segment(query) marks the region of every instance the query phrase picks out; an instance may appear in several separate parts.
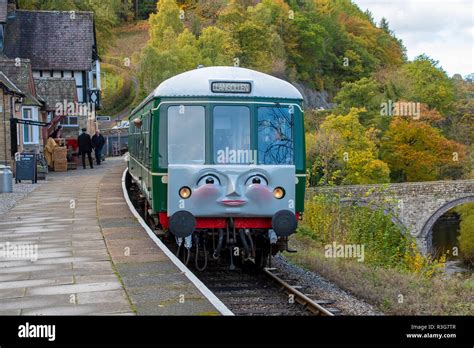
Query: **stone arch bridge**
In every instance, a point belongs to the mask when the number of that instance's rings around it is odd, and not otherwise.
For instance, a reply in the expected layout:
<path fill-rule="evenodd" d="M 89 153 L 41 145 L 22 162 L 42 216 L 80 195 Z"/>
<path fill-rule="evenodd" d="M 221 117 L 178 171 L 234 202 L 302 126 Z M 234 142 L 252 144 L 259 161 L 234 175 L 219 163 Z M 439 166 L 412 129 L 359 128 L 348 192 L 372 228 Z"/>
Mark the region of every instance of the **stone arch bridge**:
<path fill-rule="evenodd" d="M 431 251 L 432 245 L 432 228 L 438 218 L 451 209 L 464 203 L 474 202 L 474 180 L 458 180 L 454 181 L 441 181 L 370 185 L 349 185 L 333 187 L 314 187 L 308 188 L 306 198 L 309 199 L 316 194 L 337 194 L 342 202 L 365 206 L 380 207 L 392 214 L 394 223 L 398 224 L 416 238 L 420 250 L 424 253 Z"/>

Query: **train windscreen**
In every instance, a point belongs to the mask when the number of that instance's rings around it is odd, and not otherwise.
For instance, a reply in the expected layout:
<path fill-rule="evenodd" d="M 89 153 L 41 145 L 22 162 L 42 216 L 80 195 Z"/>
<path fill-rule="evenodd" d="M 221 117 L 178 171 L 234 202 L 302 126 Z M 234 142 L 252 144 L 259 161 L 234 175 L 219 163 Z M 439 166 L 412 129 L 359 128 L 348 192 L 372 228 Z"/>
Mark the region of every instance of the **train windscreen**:
<path fill-rule="evenodd" d="M 170 106 L 168 109 L 168 164 L 204 164 L 205 160 L 205 108 L 202 106 L 195 106 L 182 105 L 178 106 Z"/>
<path fill-rule="evenodd" d="M 221 164 L 247 164 L 252 163 L 252 158 L 250 148 L 250 109 L 245 106 L 216 106 L 213 110 L 213 133 L 214 163 Z"/>
<path fill-rule="evenodd" d="M 258 107 L 258 164 L 294 164 L 294 145 L 293 136 L 294 120 L 293 115 L 288 107 Z"/>

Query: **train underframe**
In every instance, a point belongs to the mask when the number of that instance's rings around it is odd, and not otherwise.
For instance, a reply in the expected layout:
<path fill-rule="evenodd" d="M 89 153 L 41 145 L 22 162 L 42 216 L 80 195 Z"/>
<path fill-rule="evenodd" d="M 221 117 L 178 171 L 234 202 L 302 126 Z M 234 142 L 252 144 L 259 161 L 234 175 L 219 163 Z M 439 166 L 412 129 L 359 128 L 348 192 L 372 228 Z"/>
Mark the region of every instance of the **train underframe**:
<path fill-rule="evenodd" d="M 196 229 L 190 236 L 183 238 L 173 236 L 170 232 L 168 237 L 174 238 L 178 247 L 176 253 L 186 265 L 192 260 L 196 269 L 200 271 L 205 270 L 209 262 L 227 262 L 229 269 L 232 270 L 245 264 L 252 265 L 257 268 L 263 268 L 267 266 L 271 263 L 271 256 L 275 255 L 279 252 L 288 250 L 288 237 L 278 237 L 272 229 L 266 229 L 236 228 L 232 224 L 232 218 L 230 218 L 226 228 L 210 229 Z"/>
<path fill-rule="evenodd" d="M 220 263 L 226 262 L 231 271 L 244 265 L 261 269 L 271 265 L 271 257 L 282 251 L 296 252 L 288 248 L 288 236 L 279 236 L 270 228 L 239 228 L 232 217 L 218 219 L 225 222 L 223 228 L 197 228 L 187 237 L 177 237 L 170 232 L 167 223 L 161 224 L 158 215 L 147 215 L 148 224 L 153 226 L 156 232 L 167 242 L 175 244 L 176 248 L 175 252 L 177 257 L 186 265 L 192 263 L 198 271 L 204 271 L 211 262 Z"/>

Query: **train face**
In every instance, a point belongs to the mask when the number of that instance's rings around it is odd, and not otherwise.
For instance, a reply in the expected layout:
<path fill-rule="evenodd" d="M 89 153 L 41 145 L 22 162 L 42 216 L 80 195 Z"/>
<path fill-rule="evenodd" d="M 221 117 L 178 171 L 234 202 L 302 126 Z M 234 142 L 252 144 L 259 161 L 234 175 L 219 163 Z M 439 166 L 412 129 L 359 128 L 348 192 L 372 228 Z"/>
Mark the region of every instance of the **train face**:
<path fill-rule="evenodd" d="M 195 252 L 197 269 L 198 258 L 206 259 L 201 263 L 207 264 L 207 258 L 230 257 L 231 268 L 235 257 L 254 262 L 262 268 L 274 253 L 288 249 L 288 236 L 295 232 L 298 220 L 303 213 L 305 181 L 305 156 L 302 96 L 290 83 L 252 70 L 233 67 L 212 67 L 198 69 L 175 76 L 163 82 L 130 116 L 129 146 L 130 152 L 129 173 L 146 198 L 144 210 L 159 230 L 169 232 L 181 248 L 188 249 L 188 254 Z"/>
<path fill-rule="evenodd" d="M 278 235 L 289 235 L 288 229 L 296 228 L 295 201 L 295 167 L 291 165 L 269 165 L 265 166 L 219 165 L 210 166 L 188 165 L 169 165 L 168 194 L 168 212 L 171 217 L 180 215 L 184 211 L 188 212 L 196 218 L 209 217 L 232 217 L 238 222 L 247 217 L 273 218 L 278 211 L 281 216 L 272 221 L 272 227 Z M 184 236 L 192 233 L 191 229 L 184 231 L 170 224 L 171 231 L 177 235 Z M 287 227 L 287 219 L 295 221 Z"/>

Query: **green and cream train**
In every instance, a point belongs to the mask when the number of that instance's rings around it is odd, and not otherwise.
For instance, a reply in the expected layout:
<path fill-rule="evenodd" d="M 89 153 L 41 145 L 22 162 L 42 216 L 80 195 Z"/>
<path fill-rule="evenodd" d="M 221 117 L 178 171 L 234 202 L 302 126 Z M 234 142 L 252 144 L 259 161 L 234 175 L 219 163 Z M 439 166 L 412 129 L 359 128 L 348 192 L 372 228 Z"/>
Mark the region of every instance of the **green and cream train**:
<path fill-rule="evenodd" d="M 161 83 L 130 115 L 128 171 L 132 181 L 137 184 L 145 200 L 147 218 L 154 223 L 156 230 L 164 231 L 166 236 L 173 236 L 180 249 L 189 255 L 194 252 L 197 269 L 204 269 L 209 259 L 226 258 L 233 269 L 235 260 L 255 262 L 258 267 L 265 267 L 269 256 L 288 248 L 288 236 L 294 233 L 303 214 L 305 187 L 305 152 L 302 95 L 294 86 L 287 82 L 263 73 L 239 67 L 205 67 L 179 74 Z"/>

